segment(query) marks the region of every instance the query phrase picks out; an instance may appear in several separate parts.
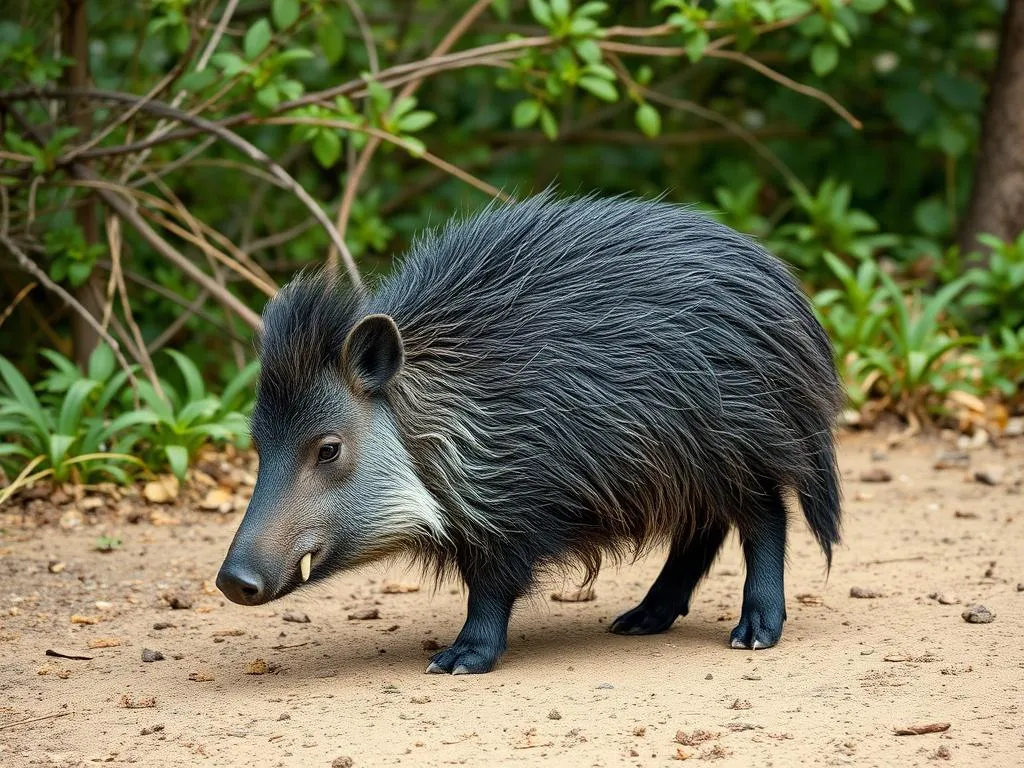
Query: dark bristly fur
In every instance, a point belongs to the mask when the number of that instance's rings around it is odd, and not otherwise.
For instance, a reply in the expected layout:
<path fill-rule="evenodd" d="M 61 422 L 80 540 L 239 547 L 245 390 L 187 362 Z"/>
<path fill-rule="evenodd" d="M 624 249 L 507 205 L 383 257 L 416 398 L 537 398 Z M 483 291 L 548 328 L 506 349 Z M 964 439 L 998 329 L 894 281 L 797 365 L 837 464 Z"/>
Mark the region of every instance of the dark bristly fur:
<path fill-rule="evenodd" d="M 319 403 L 344 397 L 383 406 L 418 479 L 436 505 L 441 526 L 411 525 L 403 545 L 440 565 L 456 567 L 470 587 L 469 620 L 456 643 L 436 657 L 431 671 L 488 671 L 504 649 L 508 614 L 540 566 L 575 561 L 595 573 L 603 554 L 640 553 L 659 541 L 672 544 L 668 563 L 642 604 L 617 619 L 613 632 L 660 632 L 688 610 L 691 592 L 706 573 L 731 525 L 739 529 L 748 566 L 742 620 L 732 635 L 732 645 L 757 648 L 777 643 L 785 616 L 782 577 L 786 523 L 785 492 L 794 491 L 829 564 L 840 534 L 840 499 L 832 428 L 842 399 L 829 342 L 796 282 L 780 262 L 748 238 L 693 212 L 669 204 L 593 197 L 560 200 L 549 194 L 493 208 L 418 239 L 396 272 L 367 297 L 355 298 L 320 275 L 304 275 L 282 290 L 265 310 L 261 377 L 252 432 L 259 443 L 291 431 L 310 433 Z M 338 370 L 347 337 L 362 317 L 379 314 L 393 318 L 404 354 L 400 369 L 378 392 L 361 392 L 357 372 L 347 379 Z M 350 554 L 331 560 L 324 573 L 363 559 Z M 367 364 L 387 367 L 385 352 Z"/>

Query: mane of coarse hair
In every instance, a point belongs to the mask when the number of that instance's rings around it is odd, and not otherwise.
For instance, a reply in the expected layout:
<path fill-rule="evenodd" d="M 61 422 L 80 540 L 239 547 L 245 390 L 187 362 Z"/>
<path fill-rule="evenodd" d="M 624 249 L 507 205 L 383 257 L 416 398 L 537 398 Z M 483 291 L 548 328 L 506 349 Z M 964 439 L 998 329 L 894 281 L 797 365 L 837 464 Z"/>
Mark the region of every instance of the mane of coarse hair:
<path fill-rule="evenodd" d="M 263 328 L 259 338 L 259 353 L 261 364 L 259 388 L 261 397 L 279 400 L 306 388 L 325 370 L 338 365 L 344 341 L 350 329 L 362 314 L 363 298 L 327 270 L 302 271 L 268 302 L 263 313 Z"/>

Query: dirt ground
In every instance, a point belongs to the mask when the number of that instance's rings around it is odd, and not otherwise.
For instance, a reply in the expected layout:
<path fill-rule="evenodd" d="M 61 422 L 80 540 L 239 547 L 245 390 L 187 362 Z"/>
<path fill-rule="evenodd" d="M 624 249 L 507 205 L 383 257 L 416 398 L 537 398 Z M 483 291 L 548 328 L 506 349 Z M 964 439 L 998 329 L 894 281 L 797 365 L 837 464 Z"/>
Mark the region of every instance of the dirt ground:
<path fill-rule="evenodd" d="M 227 603 L 211 585 L 240 514 L 173 509 L 149 517 L 33 527 L 10 516 L 0 538 L 0 762 L 3 766 L 132 763 L 158 767 L 197 764 L 263 766 L 479 765 L 660 766 L 684 759 L 728 765 L 1024 765 L 1024 442 L 1021 438 L 970 451 L 970 468 L 934 469 L 937 454 L 956 448 L 948 441 L 918 439 L 888 451 L 880 434 L 844 436 L 841 455 L 846 497 L 845 540 L 827 580 L 822 558 L 803 524 L 793 526 L 787 583 L 789 622 L 778 648 L 755 652 L 729 649 L 726 640 L 741 607 L 742 563 L 734 537 L 695 600 L 692 612 L 662 636 L 620 637 L 605 631 L 611 619 L 640 600 L 661 566 L 660 556 L 601 572 L 593 602 L 557 603 L 549 595 L 571 585 L 548 585 L 513 617 L 509 652 L 497 670 L 486 676 L 425 676 L 430 641 L 450 642 L 463 622 L 464 594 L 458 588 L 389 593 L 384 583 L 416 584 L 410 573 L 378 569 L 340 576 L 327 587 L 253 610 Z M 981 603 L 996 616 L 992 623 L 968 623 L 961 615 L 971 603 Z M 897 736 L 894 729 L 948 722 L 948 731 Z M 123 543 L 109 554 L 94 550 L 100 534 L 118 534 Z M 47 649 L 93 656 L 87 660 L 46 656 Z M 177 592 L 190 608 L 170 608 L 168 592 Z M 364 609 L 378 609 L 378 619 L 350 619 Z M 143 661 L 146 650 L 162 653 L 160 661 Z M 309 623 L 296 623 L 290 613 L 308 614 Z M 854 587 L 875 597 L 852 597 Z"/>

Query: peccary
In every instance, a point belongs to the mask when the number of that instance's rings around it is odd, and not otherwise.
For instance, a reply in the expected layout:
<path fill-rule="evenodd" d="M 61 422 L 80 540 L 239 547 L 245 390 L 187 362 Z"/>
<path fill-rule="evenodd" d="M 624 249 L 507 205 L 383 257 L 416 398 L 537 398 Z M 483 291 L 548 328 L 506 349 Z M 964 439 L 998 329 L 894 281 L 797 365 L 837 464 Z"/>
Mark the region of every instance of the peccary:
<path fill-rule="evenodd" d="M 549 192 L 522 202 L 497 205 L 419 238 L 396 270 L 367 295 L 350 291 L 322 272 L 300 275 L 266 305 L 252 437 L 261 459 L 254 494 L 216 581 L 222 592 L 237 604 L 260 605 L 339 571 L 397 554 L 411 554 L 444 575 L 455 570 L 468 586 L 468 618 L 454 643 L 433 657 L 428 672 L 479 673 L 491 670 L 505 649 L 510 612 L 542 568 L 575 563 L 593 578 L 604 556 L 641 555 L 657 544 L 669 545 L 668 561 L 641 603 L 615 619 L 610 630 L 624 635 L 662 632 L 688 611 L 694 589 L 709 570 L 731 526 L 737 527 L 747 567 L 741 617 L 731 636 L 732 647 L 759 649 L 778 643 L 786 616 L 783 582 L 787 521 L 786 493 L 793 492 L 829 563 L 841 524 L 833 428 L 842 397 L 829 342 L 795 279 L 781 262 L 749 239 L 695 212 L 666 203 L 592 196 L 562 199 Z"/>

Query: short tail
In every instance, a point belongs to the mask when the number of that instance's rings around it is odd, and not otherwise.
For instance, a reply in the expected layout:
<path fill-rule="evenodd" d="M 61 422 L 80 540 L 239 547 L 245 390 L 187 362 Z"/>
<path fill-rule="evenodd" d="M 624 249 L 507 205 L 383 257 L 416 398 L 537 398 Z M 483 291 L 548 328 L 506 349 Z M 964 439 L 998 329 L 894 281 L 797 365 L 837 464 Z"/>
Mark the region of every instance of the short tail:
<path fill-rule="evenodd" d="M 841 530 L 841 493 L 835 447 L 830 433 L 822 439 L 819 449 L 814 453 L 811 470 L 806 476 L 804 483 L 797 490 L 806 521 L 825 554 L 828 568 L 831 567 L 833 545 L 839 543 Z"/>

